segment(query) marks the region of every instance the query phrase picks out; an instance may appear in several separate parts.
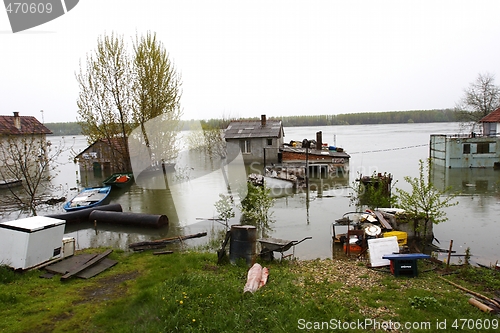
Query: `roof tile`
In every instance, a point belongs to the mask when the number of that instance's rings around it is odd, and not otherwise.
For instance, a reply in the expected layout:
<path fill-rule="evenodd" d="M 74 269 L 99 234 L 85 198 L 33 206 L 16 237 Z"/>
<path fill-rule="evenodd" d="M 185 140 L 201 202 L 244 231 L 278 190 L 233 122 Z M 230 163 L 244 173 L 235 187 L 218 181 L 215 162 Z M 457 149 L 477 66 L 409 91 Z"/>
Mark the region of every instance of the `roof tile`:
<path fill-rule="evenodd" d="M 481 119 L 479 122 L 496 123 L 500 123 L 500 108 L 497 108 L 497 109 L 493 111 Z"/>
<path fill-rule="evenodd" d="M 38 121 L 35 117 L 31 116 L 18 116 L 20 121 L 20 130 L 15 125 L 15 116 L 0 116 L 0 135 L 17 135 L 40 134 L 53 134 L 50 130 Z"/>

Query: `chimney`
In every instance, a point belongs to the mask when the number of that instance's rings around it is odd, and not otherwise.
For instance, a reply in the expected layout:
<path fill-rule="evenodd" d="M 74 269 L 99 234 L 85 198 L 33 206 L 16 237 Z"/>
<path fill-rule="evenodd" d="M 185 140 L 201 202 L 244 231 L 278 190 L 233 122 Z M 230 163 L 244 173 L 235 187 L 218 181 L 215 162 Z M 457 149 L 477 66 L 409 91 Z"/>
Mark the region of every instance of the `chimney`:
<path fill-rule="evenodd" d="M 266 126 L 266 115 L 261 115 L 261 126 L 264 127 Z"/>
<path fill-rule="evenodd" d="M 14 126 L 19 130 L 21 130 L 21 120 L 19 114 L 19 112 L 13 112 L 14 116 Z"/>
<path fill-rule="evenodd" d="M 322 131 L 320 131 L 316 133 L 316 149 L 318 150 L 322 150 Z"/>

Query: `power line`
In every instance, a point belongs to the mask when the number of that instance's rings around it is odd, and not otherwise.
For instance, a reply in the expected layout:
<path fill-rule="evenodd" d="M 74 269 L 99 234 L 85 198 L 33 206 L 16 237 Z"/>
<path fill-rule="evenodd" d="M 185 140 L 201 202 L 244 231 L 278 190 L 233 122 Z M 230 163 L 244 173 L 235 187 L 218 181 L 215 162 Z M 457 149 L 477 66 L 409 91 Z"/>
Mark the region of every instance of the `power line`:
<path fill-rule="evenodd" d="M 428 144 L 421 144 L 419 145 L 415 145 L 403 147 L 390 148 L 386 149 L 373 150 L 369 151 L 355 152 L 352 153 L 350 152 L 347 153 L 351 155 L 355 154 L 359 154 L 370 153 L 381 152 L 390 151 L 408 149 L 426 146 L 430 145 Z"/>

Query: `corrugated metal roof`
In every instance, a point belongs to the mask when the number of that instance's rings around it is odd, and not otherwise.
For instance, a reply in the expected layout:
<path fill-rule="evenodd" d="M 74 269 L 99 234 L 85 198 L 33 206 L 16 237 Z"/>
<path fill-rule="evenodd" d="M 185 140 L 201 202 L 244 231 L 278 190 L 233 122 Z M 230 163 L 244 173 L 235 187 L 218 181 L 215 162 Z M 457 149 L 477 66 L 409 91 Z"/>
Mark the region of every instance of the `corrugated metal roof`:
<path fill-rule="evenodd" d="M 53 134 L 50 130 L 38 121 L 35 117 L 31 116 L 18 116 L 20 128 L 16 127 L 15 122 L 15 116 L 0 116 L 0 135 L 17 135 L 40 134 Z"/>
<path fill-rule="evenodd" d="M 481 119 L 479 122 L 498 123 L 500 123 L 500 108 L 497 108 L 497 109 L 493 111 Z"/>
<path fill-rule="evenodd" d="M 282 122 L 274 120 L 267 120 L 265 126 L 261 126 L 261 121 L 235 121 L 230 123 L 226 129 L 224 135 L 225 139 L 255 138 L 277 138 L 281 137 L 282 133 Z"/>

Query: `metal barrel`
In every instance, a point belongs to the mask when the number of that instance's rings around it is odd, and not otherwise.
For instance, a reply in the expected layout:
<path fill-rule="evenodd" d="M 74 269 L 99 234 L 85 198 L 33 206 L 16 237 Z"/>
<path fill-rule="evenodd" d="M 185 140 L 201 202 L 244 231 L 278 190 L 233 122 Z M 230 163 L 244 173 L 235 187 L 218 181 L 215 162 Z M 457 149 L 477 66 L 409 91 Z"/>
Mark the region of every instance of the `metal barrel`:
<path fill-rule="evenodd" d="M 247 225 L 231 225 L 230 250 L 229 260 L 234 265 L 238 259 L 245 259 L 248 266 L 252 264 L 256 251 L 256 238 L 257 234 L 255 226 Z"/>
<path fill-rule="evenodd" d="M 64 220 L 68 223 L 73 222 L 79 222 L 88 221 L 91 213 L 96 210 L 107 211 L 122 212 L 122 206 L 119 204 L 110 204 L 90 208 L 86 208 L 79 210 L 70 212 L 66 212 L 58 214 L 47 215 L 47 217 L 50 217 Z"/>
<path fill-rule="evenodd" d="M 96 210 L 91 212 L 89 216 L 89 221 L 95 221 L 98 223 L 102 222 L 107 223 L 113 223 L 120 224 L 133 225 L 147 227 L 152 227 L 159 228 L 168 224 L 169 221 L 167 215 L 158 215 L 138 213 L 127 212 L 123 212 L 103 211 Z"/>

